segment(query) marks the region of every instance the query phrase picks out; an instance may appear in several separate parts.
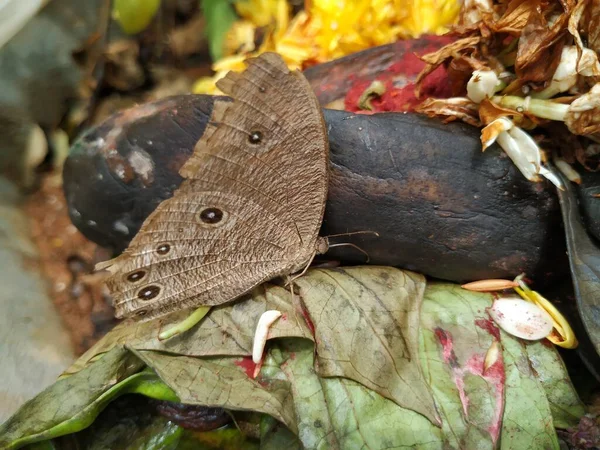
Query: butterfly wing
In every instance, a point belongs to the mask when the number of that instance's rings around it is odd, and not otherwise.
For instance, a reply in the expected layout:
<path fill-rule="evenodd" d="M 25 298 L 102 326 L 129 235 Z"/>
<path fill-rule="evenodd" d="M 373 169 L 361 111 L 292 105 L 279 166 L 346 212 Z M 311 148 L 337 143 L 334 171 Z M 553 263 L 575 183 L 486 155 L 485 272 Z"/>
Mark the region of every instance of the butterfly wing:
<path fill-rule="evenodd" d="M 127 250 L 120 256 L 99 266 L 112 271 L 107 283 L 113 294 L 117 317 L 135 316 L 146 319 L 186 307 L 221 304 L 234 299 L 266 280 L 293 271 L 307 263 L 314 251 L 325 207 L 328 179 L 328 152 L 326 132 L 319 105 L 308 83 L 300 73 L 289 71 L 277 54 L 264 54 L 249 62 L 248 69 L 240 74 L 230 73 L 218 83 L 219 88 L 234 100 L 215 102 L 209 125 L 190 158 L 179 171 L 185 179 L 172 198 L 163 201 L 147 219 Z"/>

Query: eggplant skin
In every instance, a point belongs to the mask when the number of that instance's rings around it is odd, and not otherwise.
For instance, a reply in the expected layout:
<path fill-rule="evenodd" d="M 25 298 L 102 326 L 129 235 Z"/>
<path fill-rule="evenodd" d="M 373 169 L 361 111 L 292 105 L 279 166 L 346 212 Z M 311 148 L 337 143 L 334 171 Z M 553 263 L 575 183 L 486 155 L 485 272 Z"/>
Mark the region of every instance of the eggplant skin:
<path fill-rule="evenodd" d="M 447 124 L 415 114 L 385 113 L 370 115 L 358 115 L 346 112 L 325 110 L 325 117 L 329 131 L 332 174 L 322 235 L 362 230 L 376 231 L 380 237 L 366 235 L 360 239 L 352 236 L 347 238 L 367 252 L 372 264 L 390 265 L 413 270 L 435 277 L 458 282 L 490 278 L 509 278 L 524 272 L 540 281 L 549 281 L 554 275 L 566 274 L 567 262 L 558 201 L 553 187 L 547 183 L 528 182 L 496 145 L 482 153 L 478 130 L 462 123 Z M 348 262 L 365 262 L 365 257 L 351 247 L 333 248 L 330 253 Z"/>
<path fill-rule="evenodd" d="M 554 190 L 547 183 L 529 183 L 496 146 L 482 153 L 478 130 L 460 123 L 447 124 L 415 114 L 391 113 L 360 115 L 342 111 L 324 110 L 330 141 L 331 177 L 326 210 L 321 234 L 325 236 L 359 231 L 372 233 L 333 237 L 330 244 L 354 244 L 333 247 L 324 258 L 354 264 L 368 263 L 394 266 L 417 271 L 433 277 L 458 282 L 487 278 L 512 277 L 524 271 L 541 283 L 568 270 L 558 202 Z M 182 180 L 178 171 L 204 132 L 214 100 L 210 95 L 175 96 L 116 114 L 78 139 L 64 167 L 64 188 L 72 222 L 89 239 L 116 252 L 123 250 L 147 217 L 161 201 L 171 196 Z"/>

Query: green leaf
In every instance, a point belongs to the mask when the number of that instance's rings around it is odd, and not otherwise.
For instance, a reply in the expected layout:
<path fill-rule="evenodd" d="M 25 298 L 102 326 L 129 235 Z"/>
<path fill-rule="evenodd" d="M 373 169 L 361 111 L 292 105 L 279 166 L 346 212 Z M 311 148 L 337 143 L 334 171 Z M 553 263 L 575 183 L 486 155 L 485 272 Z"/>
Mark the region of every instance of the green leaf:
<path fill-rule="evenodd" d="M 410 272 L 378 267 L 362 267 L 331 270 L 312 270 L 309 275 L 295 281 L 300 287 L 300 296 L 314 324 L 319 374 L 326 377 L 343 376 L 354 380 L 394 401 L 399 405 L 423 414 L 435 423 L 439 423 L 431 392 L 423 377 L 418 355 L 419 316 L 425 281 L 424 277 Z"/>
<path fill-rule="evenodd" d="M 597 354 L 600 354 L 600 292 L 600 250 L 589 236 L 581 221 L 576 194 L 572 183 L 556 169 L 552 169 L 553 173 L 563 180 L 564 190 L 557 190 L 561 208 L 566 237 L 572 279 L 576 297 L 578 311 L 590 339 L 595 348 Z"/>
<path fill-rule="evenodd" d="M 260 450 L 278 450 L 282 449 L 291 450 L 303 450 L 301 442 L 298 439 L 291 431 L 282 424 L 270 416 L 265 415 L 262 419 L 260 428 L 261 428 Z"/>
<path fill-rule="evenodd" d="M 442 443 L 439 428 L 435 426 L 424 416 L 403 408 L 356 382 L 343 378 L 320 378 L 314 370 L 314 344 L 308 340 L 286 339 L 277 342 L 271 350 L 269 356 L 265 362 L 265 369 L 261 374 L 264 380 L 280 379 L 281 372 L 286 376 L 292 391 L 298 426 L 298 435 L 305 449 L 342 449 L 367 448 L 376 449 L 393 448 L 442 449 Z"/>
<path fill-rule="evenodd" d="M 502 448 L 511 449 L 560 449 L 553 423 L 553 420 L 549 403 L 544 390 L 539 380 L 535 376 L 530 364 L 524 344 L 502 332 L 502 338 L 504 365 L 506 377 L 505 408 L 502 426 Z"/>
<path fill-rule="evenodd" d="M 251 360 L 244 358 L 225 357 L 217 358 L 195 358 L 184 356 L 173 356 L 145 350 L 135 352 L 148 366 L 155 370 L 161 379 L 174 390 L 183 403 L 210 406 L 217 406 L 232 410 L 253 411 L 269 414 L 288 426 L 292 431 L 296 431 L 296 422 L 288 383 L 275 380 L 265 389 L 256 381 L 249 377 L 246 371 L 249 363 L 253 369 Z"/>
<path fill-rule="evenodd" d="M 105 395 L 140 369 L 144 364 L 123 348 L 115 348 L 96 363 L 74 375 L 58 381 L 21 407 L 18 412 L 0 427 L 0 449 L 15 449 L 31 443 L 45 440 L 75 432 L 88 426 L 115 395 Z"/>
<path fill-rule="evenodd" d="M 526 344 L 525 349 L 533 372 L 541 384 L 548 400 L 555 428 L 565 429 L 577 426 L 581 417 L 585 414 L 585 408 L 572 384 L 563 361 L 553 345 L 542 342 L 532 342 Z"/>
<path fill-rule="evenodd" d="M 299 281 L 300 293 L 292 298 L 289 292 L 274 285 L 254 292 L 251 298 L 215 309 L 196 327 L 170 341 L 158 342 L 156 323 L 123 327 L 93 349 L 89 355 L 103 355 L 81 371 L 56 383 L 50 390 L 63 386 L 55 395 L 34 399 L 35 409 L 27 405 L 12 418 L 11 441 L 32 442 L 31 436 L 48 430 L 70 432 L 88 425 L 107 402 L 120 393 L 133 392 L 156 398 L 179 398 L 183 403 L 219 407 L 262 414 L 261 447 L 267 449 L 282 448 L 341 449 L 366 448 L 377 449 L 400 448 L 431 449 L 468 448 L 558 448 L 554 427 L 575 423 L 583 411 L 556 350 L 541 343 L 525 343 L 500 331 L 486 313 L 493 300 L 491 294 L 473 293 L 451 284 L 431 283 L 424 288 L 422 277 L 392 268 L 368 267 L 337 270 L 311 270 Z M 430 390 L 440 428 L 423 415 L 390 399 L 388 384 L 401 386 L 416 372 Z M 252 378 L 255 367 L 248 355 L 258 318 L 267 308 L 286 311 L 270 332 L 265 361 L 257 379 Z M 48 425 L 39 425 L 35 415 L 61 407 L 65 407 Z M 150 367 L 132 375 L 143 365 L 120 346 L 124 338 L 133 353 Z M 126 359 L 136 363 L 129 373 L 122 368 Z M 175 350 L 198 352 L 198 356 L 176 355 Z M 220 349 L 237 353 L 242 348 L 241 356 L 234 354 L 219 355 Z M 421 325 L 414 319 L 421 308 Z M 160 350 L 137 348 L 150 344 Z M 57 405 L 62 396 L 69 400 Z"/>
<path fill-rule="evenodd" d="M 113 18 L 118 22 L 125 33 L 130 34 L 136 34 L 146 29 L 153 19 L 160 7 L 161 0 L 114 0 L 113 7 Z"/>
<path fill-rule="evenodd" d="M 426 378 L 432 387 L 438 408 L 442 418 L 444 435 L 452 448 L 494 448 L 499 436 L 504 403 L 503 398 L 504 386 L 501 379 L 496 376 L 483 376 L 483 360 L 494 339 L 486 327 L 494 327 L 486 316 L 485 308 L 491 306 L 491 295 L 468 292 L 455 285 L 439 283 L 431 283 L 426 288 L 423 303 L 421 329 L 421 360 Z"/>
<path fill-rule="evenodd" d="M 218 61 L 223 55 L 224 40 L 227 33 L 233 24 L 237 19 L 237 15 L 230 1 L 228 0 L 201 0 L 202 11 L 206 21 L 206 31 L 209 43 L 209 49 L 211 57 L 214 61 Z"/>

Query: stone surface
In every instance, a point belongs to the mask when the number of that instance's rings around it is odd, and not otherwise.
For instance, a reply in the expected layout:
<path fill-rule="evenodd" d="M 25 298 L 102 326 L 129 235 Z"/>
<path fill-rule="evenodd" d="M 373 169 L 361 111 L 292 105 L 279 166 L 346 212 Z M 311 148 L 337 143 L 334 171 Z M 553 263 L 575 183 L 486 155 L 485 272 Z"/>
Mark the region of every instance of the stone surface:
<path fill-rule="evenodd" d="M 0 273 L 0 345 L 0 423 L 4 422 L 19 406 L 55 381 L 57 376 L 72 363 L 74 356 L 69 338 L 60 321 L 47 292 L 47 286 L 39 272 L 36 262 L 37 253 L 28 235 L 28 220 L 19 207 L 21 200 L 15 187 L 0 177 L 0 258 L 2 269 Z"/>

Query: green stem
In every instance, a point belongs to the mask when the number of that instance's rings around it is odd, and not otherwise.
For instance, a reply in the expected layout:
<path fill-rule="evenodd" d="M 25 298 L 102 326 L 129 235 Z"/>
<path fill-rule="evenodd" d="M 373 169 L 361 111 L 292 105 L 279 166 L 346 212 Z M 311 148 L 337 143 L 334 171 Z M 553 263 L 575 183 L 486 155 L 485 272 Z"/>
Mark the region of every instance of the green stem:
<path fill-rule="evenodd" d="M 512 109 L 521 112 L 527 112 L 541 118 L 559 121 L 565 121 L 566 115 L 569 108 L 569 105 L 553 102 L 548 100 L 529 98 L 528 99 L 516 96 L 510 96 L 494 96 L 491 100 L 498 105 Z"/>
<path fill-rule="evenodd" d="M 198 308 L 184 320 L 180 322 L 174 326 L 162 332 L 158 336 L 158 340 L 166 340 L 172 337 L 187 331 L 201 321 L 206 315 L 210 310 L 211 306 L 203 306 Z"/>

